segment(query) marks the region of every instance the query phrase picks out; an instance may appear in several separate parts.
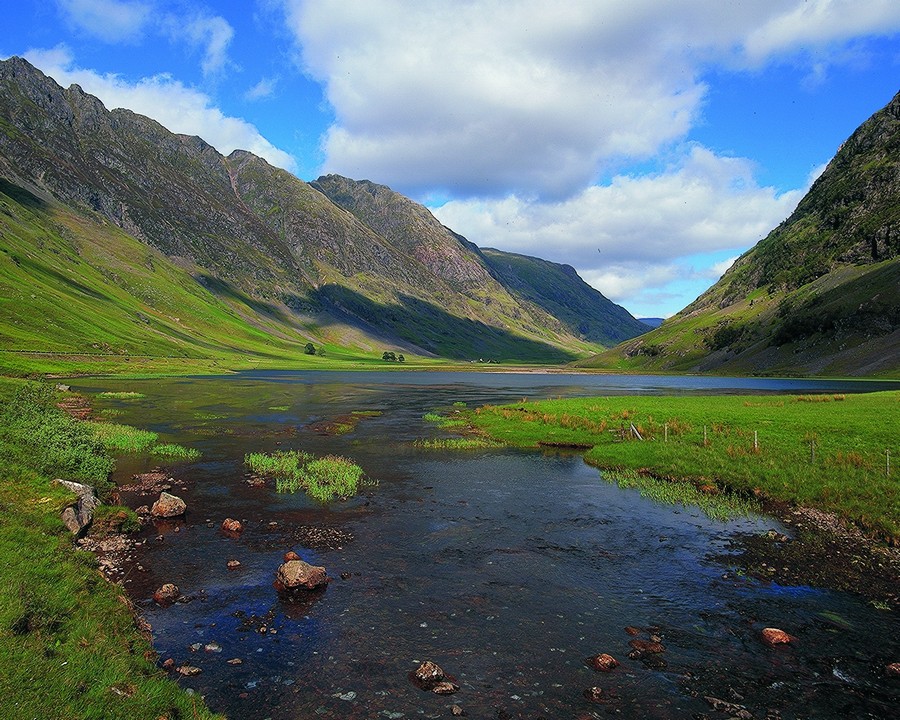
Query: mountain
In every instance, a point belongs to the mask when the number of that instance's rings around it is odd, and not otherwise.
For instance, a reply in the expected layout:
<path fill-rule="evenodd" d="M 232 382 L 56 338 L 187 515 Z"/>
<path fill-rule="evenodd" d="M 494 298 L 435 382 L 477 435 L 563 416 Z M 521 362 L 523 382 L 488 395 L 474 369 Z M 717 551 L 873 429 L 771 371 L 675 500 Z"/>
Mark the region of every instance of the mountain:
<path fill-rule="evenodd" d="M 650 317 L 652 318 L 637 318 L 640 322 L 652 328 L 656 328 L 660 326 L 666 320 L 663 318 Z"/>
<path fill-rule="evenodd" d="M 714 286 L 659 328 L 580 364 L 585 366 L 739 373 L 900 376 L 900 94 L 864 123 L 845 142 L 789 218 L 737 260 Z"/>
<path fill-rule="evenodd" d="M 4 215 L 0 217 L 4 255 L 19 259 L 5 276 L 8 292 L 21 295 L 35 279 L 50 280 L 57 302 L 32 315 L 0 314 L 0 333 L 4 349 L 45 348 L 47 352 L 84 352 L 98 343 L 76 332 L 82 319 L 69 317 L 73 308 L 98 318 L 107 317 L 118 330 L 110 335 L 93 329 L 106 353 L 260 353 L 261 345 L 277 355 L 293 355 L 310 340 L 333 349 L 379 354 L 386 346 L 412 354 L 465 360 L 484 359 L 561 362 L 587 355 L 642 330 L 632 316 L 584 284 L 569 267 L 523 258 L 555 279 L 551 282 L 532 269 L 515 274 L 496 267 L 495 258 L 441 225 L 425 208 L 383 186 L 328 175 L 310 185 L 240 149 L 225 157 L 200 138 L 171 133 L 151 119 L 126 110 L 109 110 L 75 84 L 66 90 L 19 57 L 0 62 L 0 176 Z M 197 315 L 228 314 L 237 325 L 223 335 L 213 323 L 208 337 L 175 326 L 192 323 Z M 156 270 L 168 274 L 171 293 L 156 285 Z M 44 320 L 72 331 L 47 335 Z M 77 296 L 80 306 L 63 302 Z"/>

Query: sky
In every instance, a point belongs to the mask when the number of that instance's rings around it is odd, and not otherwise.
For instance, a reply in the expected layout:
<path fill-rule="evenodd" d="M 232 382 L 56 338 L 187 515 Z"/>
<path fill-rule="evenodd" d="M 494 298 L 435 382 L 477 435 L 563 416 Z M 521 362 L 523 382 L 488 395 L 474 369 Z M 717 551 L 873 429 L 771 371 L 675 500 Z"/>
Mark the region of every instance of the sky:
<path fill-rule="evenodd" d="M 174 132 L 199 135 L 225 155 L 237 148 L 248 150 L 308 181 L 328 172 L 384 184 L 428 206 L 440 221 L 481 247 L 493 247 L 572 265 L 587 282 L 639 317 L 667 317 L 687 305 L 720 277 L 730 264 L 788 216 L 846 138 L 900 90 L 900 2 L 893 0 L 254 0 L 19 0 L 6 6 L 0 31 L 0 57 L 23 56 L 65 87 L 76 82 L 110 108 L 123 107 L 152 117 Z"/>

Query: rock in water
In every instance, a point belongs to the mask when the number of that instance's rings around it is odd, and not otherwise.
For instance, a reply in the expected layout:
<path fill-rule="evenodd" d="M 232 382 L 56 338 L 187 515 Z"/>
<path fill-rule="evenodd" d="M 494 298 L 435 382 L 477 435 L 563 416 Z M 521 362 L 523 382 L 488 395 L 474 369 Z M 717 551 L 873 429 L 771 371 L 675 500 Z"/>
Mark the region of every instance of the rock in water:
<path fill-rule="evenodd" d="M 762 630 L 762 639 L 764 643 L 770 646 L 773 646 L 781 644 L 790 644 L 796 639 L 784 631 L 776 628 L 766 628 Z"/>
<path fill-rule="evenodd" d="M 441 681 L 446 677 L 443 671 L 436 663 L 429 661 L 424 661 L 417 669 L 414 674 L 415 679 L 422 683 L 437 682 Z"/>
<path fill-rule="evenodd" d="M 231 518 L 227 518 L 222 522 L 221 529 L 227 533 L 238 534 L 242 532 L 243 526 L 240 521 Z"/>
<path fill-rule="evenodd" d="M 312 590 L 324 586 L 328 583 L 328 579 L 325 568 L 320 566 L 313 566 L 300 559 L 285 561 L 277 570 L 274 585 L 279 592 L 299 590 Z"/>
<path fill-rule="evenodd" d="M 436 694 L 443 695 L 448 695 L 456 693 L 459 689 L 459 686 L 449 681 L 442 681 L 435 684 L 431 691 Z"/>
<path fill-rule="evenodd" d="M 151 516 L 158 517 L 166 518 L 177 517 L 184 514 L 186 510 L 186 503 L 180 498 L 167 492 L 163 491 L 160 495 L 159 499 L 154 503 L 151 509 Z"/>
<path fill-rule="evenodd" d="M 596 671 L 606 672 L 610 672 L 619 665 L 618 661 L 609 654 L 603 653 L 592 657 L 588 658 L 588 665 Z"/>
<path fill-rule="evenodd" d="M 166 583 L 154 592 L 153 598 L 155 602 L 161 605 L 166 606 L 171 604 L 177 600 L 180 595 L 180 591 L 178 587 L 171 583 Z"/>

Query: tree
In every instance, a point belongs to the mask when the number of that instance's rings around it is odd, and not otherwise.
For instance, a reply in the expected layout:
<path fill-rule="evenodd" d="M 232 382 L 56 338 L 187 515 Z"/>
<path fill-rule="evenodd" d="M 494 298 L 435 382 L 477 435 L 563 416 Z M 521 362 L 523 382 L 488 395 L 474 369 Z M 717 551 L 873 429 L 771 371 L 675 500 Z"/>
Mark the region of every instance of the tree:
<path fill-rule="evenodd" d="M 316 354 L 320 357 L 324 357 L 325 355 L 325 351 L 324 347 L 319 347 Z"/>
<path fill-rule="evenodd" d="M 385 351 L 382 356 L 382 360 L 387 361 L 396 361 L 397 359 L 395 353 L 390 351 Z"/>
<path fill-rule="evenodd" d="M 314 345 L 309 341 L 305 346 L 304 353 L 308 355 L 315 355 L 316 349 Z"/>
<path fill-rule="evenodd" d="M 401 363 L 405 362 L 405 358 L 403 354 L 399 354 L 397 357 L 397 361 Z"/>

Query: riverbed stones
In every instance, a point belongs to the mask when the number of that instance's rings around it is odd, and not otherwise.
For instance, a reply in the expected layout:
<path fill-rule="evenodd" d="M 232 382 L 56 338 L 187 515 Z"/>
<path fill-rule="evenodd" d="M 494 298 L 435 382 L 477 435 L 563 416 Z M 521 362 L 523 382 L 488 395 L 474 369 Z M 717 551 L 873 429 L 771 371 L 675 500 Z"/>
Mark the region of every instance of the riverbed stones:
<path fill-rule="evenodd" d="M 226 518 L 221 524 L 221 528 L 223 532 L 236 535 L 241 533 L 243 530 L 243 524 L 238 520 L 230 518 Z"/>
<path fill-rule="evenodd" d="M 238 560 L 234 559 L 227 561 L 227 568 L 230 569 L 236 569 L 240 567 L 242 563 Z"/>
<path fill-rule="evenodd" d="M 442 681 L 445 676 L 444 671 L 435 663 L 431 661 L 424 661 L 419 666 L 414 673 L 415 679 L 421 683 L 436 682 Z"/>
<path fill-rule="evenodd" d="M 443 695 L 448 695 L 456 693 L 459 690 L 459 686 L 449 681 L 444 680 L 434 684 L 431 690 L 434 694 Z"/>
<path fill-rule="evenodd" d="M 184 676 L 194 676 L 198 675 L 202 673 L 202 669 L 198 667 L 186 664 L 177 668 L 178 673 Z"/>
<path fill-rule="evenodd" d="M 279 592 L 289 592 L 301 590 L 312 590 L 323 587 L 330 581 L 323 566 L 314 566 L 300 559 L 293 559 L 285 562 L 277 569 L 274 585 Z"/>
<path fill-rule="evenodd" d="M 797 639 L 782 630 L 777 628 L 764 628 L 761 633 L 762 641 L 769 646 L 775 646 L 785 644 L 789 644 L 795 641 Z"/>
<path fill-rule="evenodd" d="M 451 715 L 455 717 L 463 717 L 467 715 L 465 711 L 459 704 L 455 704 L 451 706 Z"/>
<path fill-rule="evenodd" d="M 163 606 L 168 606 L 175 602 L 180 596 L 180 590 L 174 583 L 165 583 L 153 593 L 153 598 L 156 603 Z"/>
<path fill-rule="evenodd" d="M 151 516 L 159 518 L 167 518 L 178 517 L 184 514 L 186 510 L 186 503 L 179 497 L 163 491 L 151 508 Z"/>
<path fill-rule="evenodd" d="M 602 653 L 587 659 L 587 665 L 596 671 L 605 672 L 611 672 L 614 668 L 618 667 L 619 663 L 613 656 L 605 653 Z"/>
<path fill-rule="evenodd" d="M 595 686 L 588 688 L 583 692 L 583 696 L 590 702 L 598 703 L 603 702 L 604 698 L 603 690 L 600 687 Z"/>

